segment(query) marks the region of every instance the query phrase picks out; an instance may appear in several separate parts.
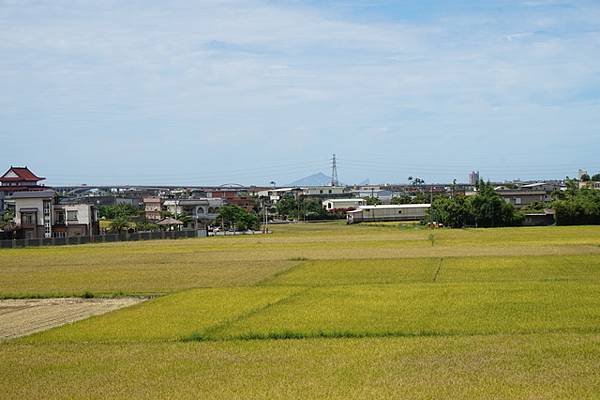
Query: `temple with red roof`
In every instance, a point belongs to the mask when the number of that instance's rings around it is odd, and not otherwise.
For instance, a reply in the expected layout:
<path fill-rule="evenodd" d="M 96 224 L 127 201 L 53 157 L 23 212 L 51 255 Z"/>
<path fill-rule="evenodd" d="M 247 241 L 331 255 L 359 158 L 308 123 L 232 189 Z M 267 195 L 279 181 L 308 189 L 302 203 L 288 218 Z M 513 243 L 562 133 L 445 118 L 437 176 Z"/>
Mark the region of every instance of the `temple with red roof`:
<path fill-rule="evenodd" d="M 11 191 L 9 192 L 27 190 L 42 190 L 46 187 L 38 185 L 38 182 L 46 179 L 43 177 L 39 177 L 26 167 L 17 167 L 11 166 L 9 170 L 5 174 L 0 177 L 0 191 Z"/>

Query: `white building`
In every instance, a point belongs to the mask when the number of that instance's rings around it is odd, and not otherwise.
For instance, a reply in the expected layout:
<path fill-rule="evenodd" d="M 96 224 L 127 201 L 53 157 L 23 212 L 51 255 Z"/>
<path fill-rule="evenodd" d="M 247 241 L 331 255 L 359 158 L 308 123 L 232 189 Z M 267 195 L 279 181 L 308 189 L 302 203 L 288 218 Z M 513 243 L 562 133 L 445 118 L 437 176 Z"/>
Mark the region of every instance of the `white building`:
<path fill-rule="evenodd" d="M 423 218 L 427 215 L 427 211 L 430 207 L 430 204 L 407 204 L 403 205 L 384 205 L 362 206 L 355 210 L 347 212 L 347 221 L 349 224 L 363 222 L 390 221 L 402 221 L 419 220 Z"/>
<path fill-rule="evenodd" d="M 24 238 L 29 239 L 36 239 L 56 237 L 89 236 L 97 233 L 98 216 L 95 207 L 87 204 L 75 204 L 65 205 L 55 204 L 54 198 L 55 192 L 51 190 L 44 190 L 40 191 L 26 191 L 13 193 L 6 201 L 7 205 L 14 210 L 14 222 Z"/>
<path fill-rule="evenodd" d="M 307 187 L 302 189 L 302 194 L 306 196 L 338 196 L 343 195 L 349 193 L 345 187 L 341 186 L 316 186 L 312 187 Z"/>
<path fill-rule="evenodd" d="M 366 205 L 366 200 L 359 198 L 341 198 L 337 199 L 329 199 L 322 202 L 322 207 L 328 211 L 357 209 L 358 207 Z"/>
<path fill-rule="evenodd" d="M 13 208 L 15 217 L 14 220 L 18 228 L 22 230 L 25 239 L 44 238 L 48 238 L 52 237 L 52 205 L 55 192 L 51 190 L 43 190 L 41 191 L 30 191 L 16 192 L 7 198 L 6 202 L 9 207 Z"/>
<path fill-rule="evenodd" d="M 193 219 L 195 223 L 206 224 L 210 223 L 216 220 L 221 208 L 224 204 L 223 198 L 191 198 L 189 199 L 169 200 L 165 200 L 163 204 L 167 211 L 175 215 L 176 217 L 184 213 L 188 215 Z"/>

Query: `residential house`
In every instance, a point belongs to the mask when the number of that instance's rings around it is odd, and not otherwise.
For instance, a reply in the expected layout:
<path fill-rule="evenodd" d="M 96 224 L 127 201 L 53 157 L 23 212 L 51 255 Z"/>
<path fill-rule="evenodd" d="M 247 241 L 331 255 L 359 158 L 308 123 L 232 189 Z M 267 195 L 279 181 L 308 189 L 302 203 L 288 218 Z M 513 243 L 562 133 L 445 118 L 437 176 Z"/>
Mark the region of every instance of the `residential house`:
<path fill-rule="evenodd" d="M 47 189 L 46 187 L 39 185 L 39 182 L 46 179 L 36 175 L 26 167 L 17 167 L 11 166 L 0 178 L 0 216 L 5 209 L 5 198 L 16 192 L 23 191 L 39 191 Z"/>
<path fill-rule="evenodd" d="M 170 199 L 164 201 L 164 206 L 166 210 L 174 215 L 176 219 L 180 217 L 183 214 L 190 216 L 192 218 L 192 222 L 185 228 L 200 229 L 215 221 L 220 211 L 220 209 L 224 204 L 224 200 L 220 198 L 188 198 L 186 199 Z"/>
<path fill-rule="evenodd" d="M 152 222 L 156 222 L 161 220 L 162 218 L 161 214 L 163 202 L 159 196 L 149 196 L 143 198 L 144 208 L 144 212 L 147 220 Z"/>
<path fill-rule="evenodd" d="M 39 191 L 19 191 L 6 198 L 7 207 L 14 211 L 17 237 L 28 239 L 38 239 L 56 237 L 85 236 L 91 236 L 99 233 L 98 215 L 95 207 L 85 204 L 78 204 L 64 205 L 56 204 L 55 193 L 52 189 Z"/>

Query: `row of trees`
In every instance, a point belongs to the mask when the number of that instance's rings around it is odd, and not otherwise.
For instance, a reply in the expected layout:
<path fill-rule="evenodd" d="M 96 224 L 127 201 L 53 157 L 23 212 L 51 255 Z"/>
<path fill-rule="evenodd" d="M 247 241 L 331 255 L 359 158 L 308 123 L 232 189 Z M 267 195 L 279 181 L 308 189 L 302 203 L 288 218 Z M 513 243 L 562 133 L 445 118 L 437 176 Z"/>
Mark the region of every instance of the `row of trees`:
<path fill-rule="evenodd" d="M 555 220 L 557 225 L 575 225 L 600 224 L 600 191 L 589 188 L 579 188 L 577 180 L 567 180 L 567 190 L 554 192 L 551 203 L 539 203 L 530 205 L 521 211 L 517 210 L 510 204 L 505 202 L 494 190 L 491 184 L 480 182 L 478 192 L 474 197 L 457 196 L 452 198 L 444 197 L 439 197 L 434 200 L 429 214 L 433 220 L 450 227 L 458 228 L 466 226 L 492 227 L 521 225 L 524 219 L 523 211 L 541 211 L 546 208 L 552 207 L 555 212 Z"/>
<path fill-rule="evenodd" d="M 276 211 L 280 216 L 299 220 L 321 220 L 338 218 L 336 215 L 328 212 L 322 207 L 322 203 L 319 199 L 302 196 L 297 197 L 291 194 L 286 194 L 276 203 Z"/>
<path fill-rule="evenodd" d="M 555 199 L 552 205 L 555 211 L 555 216 L 557 225 L 573 225 L 596 224 L 600 224 L 600 191 L 588 188 L 579 188 L 577 182 L 573 180 L 567 182 L 567 191 L 555 193 Z"/>
<path fill-rule="evenodd" d="M 434 199 L 430 212 L 431 219 L 448 227 L 459 228 L 466 226 L 489 227 L 516 226 L 522 224 L 524 218 L 523 214 L 516 210 L 513 205 L 506 202 L 497 194 L 491 184 L 481 181 L 478 186 L 478 191 L 476 195 L 467 197 L 463 195 L 456 196 L 451 198 L 447 197 L 438 197 Z"/>

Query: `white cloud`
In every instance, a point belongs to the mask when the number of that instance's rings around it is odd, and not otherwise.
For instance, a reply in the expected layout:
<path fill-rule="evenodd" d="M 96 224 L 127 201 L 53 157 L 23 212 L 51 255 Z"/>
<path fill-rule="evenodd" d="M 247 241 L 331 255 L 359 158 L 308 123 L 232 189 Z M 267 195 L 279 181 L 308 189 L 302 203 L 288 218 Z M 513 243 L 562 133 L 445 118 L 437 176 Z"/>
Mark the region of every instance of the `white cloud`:
<path fill-rule="evenodd" d="M 212 152 L 235 139 L 252 146 L 253 141 L 274 140 L 273 149 L 301 140 L 310 145 L 334 146 L 349 134 L 368 135 L 371 127 L 386 126 L 385 134 L 394 143 L 417 131 L 425 137 L 435 138 L 440 129 L 452 129 L 457 144 L 482 134 L 499 134 L 499 125 L 509 140 L 539 141 L 550 127 L 546 113 L 566 120 L 585 117 L 579 107 L 599 107 L 596 101 L 578 98 L 577 93 L 594 84 L 600 88 L 599 59 L 600 35 L 595 28 L 600 7 L 588 6 L 558 11 L 542 7 L 548 2 L 523 2 L 532 10 L 508 17 L 491 14 L 452 15 L 420 22 L 363 22 L 326 16 L 317 9 L 255 1 L 96 2 L 50 1 L 0 2 L 0 114 L 17 131 L 28 132 L 20 119 L 35 115 L 69 131 L 98 136 L 100 122 L 127 123 L 130 131 L 142 131 L 155 140 L 171 130 L 189 142 L 207 144 Z M 138 121 L 162 121 L 161 129 Z M 590 128 L 572 123 L 586 133 Z M 149 152 L 158 147 L 145 143 Z M 529 130 L 531 139 L 522 137 Z M 323 140 L 325 131 L 332 137 Z"/>

